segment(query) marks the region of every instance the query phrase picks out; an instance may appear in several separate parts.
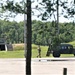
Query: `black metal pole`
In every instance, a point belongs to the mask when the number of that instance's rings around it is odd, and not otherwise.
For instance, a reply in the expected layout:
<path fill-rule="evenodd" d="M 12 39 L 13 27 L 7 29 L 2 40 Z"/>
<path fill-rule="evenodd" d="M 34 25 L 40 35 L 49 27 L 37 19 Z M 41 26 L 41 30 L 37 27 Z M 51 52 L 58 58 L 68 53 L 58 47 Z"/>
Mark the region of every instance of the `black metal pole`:
<path fill-rule="evenodd" d="M 27 0 L 27 49 L 26 62 L 26 75 L 31 75 L 31 34 L 32 36 L 31 28 L 31 0 Z"/>
<path fill-rule="evenodd" d="M 63 68 L 63 75 L 67 75 L 67 68 Z"/>

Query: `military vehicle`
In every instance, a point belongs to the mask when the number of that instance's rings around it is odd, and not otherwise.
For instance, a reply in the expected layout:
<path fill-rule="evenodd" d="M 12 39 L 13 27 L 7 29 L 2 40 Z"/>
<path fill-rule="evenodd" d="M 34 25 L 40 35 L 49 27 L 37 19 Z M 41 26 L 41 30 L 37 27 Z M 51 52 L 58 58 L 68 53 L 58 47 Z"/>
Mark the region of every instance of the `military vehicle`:
<path fill-rule="evenodd" d="M 60 57 L 61 54 L 73 54 L 75 57 L 75 48 L 74 50 L 73 45 L 69 44 L 60 44 L 55 51 L 54 49 L 52 53 L 53 55 L 53 57 Z"/>

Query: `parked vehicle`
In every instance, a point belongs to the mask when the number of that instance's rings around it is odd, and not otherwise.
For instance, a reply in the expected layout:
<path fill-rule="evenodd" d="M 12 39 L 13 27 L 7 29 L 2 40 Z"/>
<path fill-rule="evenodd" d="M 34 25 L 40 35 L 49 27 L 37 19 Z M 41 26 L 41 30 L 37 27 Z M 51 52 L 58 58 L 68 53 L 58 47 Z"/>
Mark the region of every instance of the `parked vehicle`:
<path fill-rule="evenodd" d="M 57 50 L 53 50 L 53 57 L 60 57 L 61 54 L 74 54 L 75 57 L 75 48 L 74 50 L 73 45 L 69 44 L 60 44 L 57 48 Z"/>

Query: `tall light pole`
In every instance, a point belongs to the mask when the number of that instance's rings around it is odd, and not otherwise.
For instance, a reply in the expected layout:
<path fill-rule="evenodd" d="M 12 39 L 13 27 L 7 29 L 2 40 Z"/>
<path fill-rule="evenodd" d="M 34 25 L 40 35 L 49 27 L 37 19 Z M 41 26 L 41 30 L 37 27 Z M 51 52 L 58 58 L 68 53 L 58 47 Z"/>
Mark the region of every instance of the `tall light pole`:
<path fill-rule="evenodd" d="M 24 10 L 26 10 L 24 14 L 24 42 L 25 46 L 24 49 L 25 47 L 25 51 L 26 65 L 26 75 L 31 75 L 31 41 L 32 37 L 31 39 L 32 33 L 31 28 L 32 30 L 31 25 L 31 0 L 26 0 L 26 6 L 25 4 L 25 0 L 24 3 Z"/>
<path fill-rule="evenodd" d="M 31 41 L 32 37 L 31 39 L 32 33 L 31 28 L 32 30 L 31 23 L 31 0 L 27 0 L 27 25 L 26 23 L 27 31 L 27 38 L 26 36 L 27 40 L 26 39 L 27 43 L 27 47 L 26 58 L 26 75 L 31 75 Z"/>

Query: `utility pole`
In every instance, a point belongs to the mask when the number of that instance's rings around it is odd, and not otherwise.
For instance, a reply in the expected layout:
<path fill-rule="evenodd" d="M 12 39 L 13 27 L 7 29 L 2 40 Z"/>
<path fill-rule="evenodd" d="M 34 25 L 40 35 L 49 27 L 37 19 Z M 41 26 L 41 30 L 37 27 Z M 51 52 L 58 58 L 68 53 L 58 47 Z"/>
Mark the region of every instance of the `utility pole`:
<path fill-rule="evenodd" d="M 31 28 L 32 30 L 31 25 L 31 0 L 27 0 L 27 25 L 26 23 L 27 31 L 27 46 L 26 59 L 26 75 L 31 75 L 31 39 L 32 35 Z"/>

